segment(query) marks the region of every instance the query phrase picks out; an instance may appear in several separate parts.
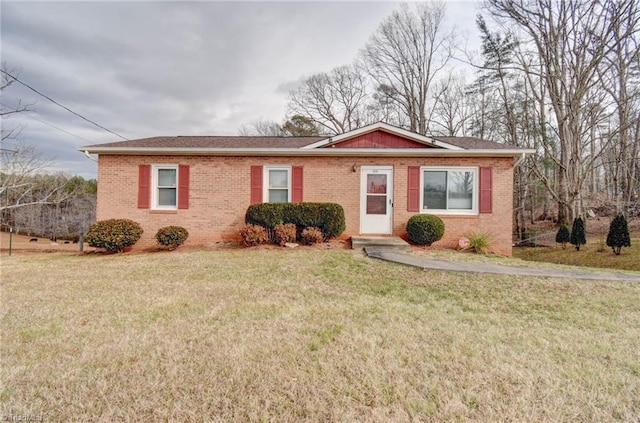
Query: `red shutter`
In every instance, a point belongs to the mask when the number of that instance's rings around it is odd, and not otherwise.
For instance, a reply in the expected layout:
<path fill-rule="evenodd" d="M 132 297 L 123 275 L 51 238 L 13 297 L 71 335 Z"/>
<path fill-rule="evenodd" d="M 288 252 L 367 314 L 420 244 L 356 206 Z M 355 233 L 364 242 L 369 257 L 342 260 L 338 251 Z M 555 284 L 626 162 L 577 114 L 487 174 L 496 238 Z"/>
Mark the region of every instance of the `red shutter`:
<path fill-rule="evenodd" d="M 492 168 L 484 167 L 480 167 L 480 178 L 479 182 L 480 188 L 480 198 L 479 213 L 492 213 Z"/>
<path fill-rule="evenodd" d="M 150 208 L 151 186 L 151 165 L 139 165 L 138 192 L 138 208 Z"/>
<path fill-rule="evenodd" d="M 251 204 L 262 203 L 263 201 L 263 166 L 251 166 Z"/>
<path fill-rule="evenodd" d="M 303 202 L 303 166 L 292 166 L 292 202 Z"/>
<path fill-rule="evenodd" d="M 408 190 L 407 211 L 414 212 L 418 212 L 420 209 L 419 199 L 420 199 L 420 166 L 408 166 Z"/>
<path fill-rule="evenodd" d="M 178 209 L 189 209 L 189 190 L 190 169 L 189 165 L 179 165 L 178 174 Z"/>

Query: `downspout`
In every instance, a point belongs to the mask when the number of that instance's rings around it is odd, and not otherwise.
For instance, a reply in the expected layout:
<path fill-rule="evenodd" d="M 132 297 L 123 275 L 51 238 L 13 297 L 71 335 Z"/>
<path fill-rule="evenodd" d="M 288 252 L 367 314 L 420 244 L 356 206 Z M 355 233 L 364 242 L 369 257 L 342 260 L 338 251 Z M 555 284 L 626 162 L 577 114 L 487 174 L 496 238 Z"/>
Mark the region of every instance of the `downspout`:
<path fill-rule="evenodd" d="M 525 159 L 526 157 L 526 153 L 522 153 L 520 157 L 516 159 L 515 164 L 514 162 L 514 167 L 516 167 L 520 165 Z"/>
<path fill-rule="evenodd" d="M 88 159 L 89 159 L 97 163 L 98 161 L 97 159 L 93 158 L 87 150 L 85 150 L 84 153 Z"/>

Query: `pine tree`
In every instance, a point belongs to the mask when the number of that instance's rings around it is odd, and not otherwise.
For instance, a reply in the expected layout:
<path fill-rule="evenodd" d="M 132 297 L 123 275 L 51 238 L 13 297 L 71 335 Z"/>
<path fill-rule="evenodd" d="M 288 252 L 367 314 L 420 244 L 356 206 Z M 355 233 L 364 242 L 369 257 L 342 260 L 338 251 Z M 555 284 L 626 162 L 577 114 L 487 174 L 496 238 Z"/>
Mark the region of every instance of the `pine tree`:
<path fill-rule="evenodd" d="M 561 243 L 563 249 L 566 249 L 566 245 L 568 241 L 569 242 L 571 238 L 569 229 L 566 225 L 562 224 L 559 229 L 556 235 L 556 240 L 555 238 L 556 243 Z"/>
<path fill-rule="evenodd" d="M 580 250 L 580 246 L 586 244 L 585 227 L 583 219 L 580 217 L 574 218 L 570 239 L 570 243 L 575 246 L 576 250 L 578 251 Z"/>
<path fill-rule="evenodd" d="M 611 222 L 606 242 L 607 246 L 612 247 L 613 252 L 618 256 L 621 252 L 621 247 L 631 247 L 630 238 L 630 234 L 629 234 L 627 221 L 623 214 L 618 214 Z"/>

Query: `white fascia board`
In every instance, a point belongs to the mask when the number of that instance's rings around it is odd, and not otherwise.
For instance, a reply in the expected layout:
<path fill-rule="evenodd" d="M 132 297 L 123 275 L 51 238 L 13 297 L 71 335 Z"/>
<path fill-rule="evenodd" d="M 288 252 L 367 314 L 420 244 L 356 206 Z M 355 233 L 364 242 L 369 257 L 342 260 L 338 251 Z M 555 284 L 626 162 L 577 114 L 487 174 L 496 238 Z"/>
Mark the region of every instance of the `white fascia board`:
<path fill-rule="evenodd" d="M 433 138 L 419 134 L 400 128 L 392 126 L 382 122 L 378 122 L 373 124 L 360 128 L 338 135 L 330 137 L 302 147 L 300 149 L 314 149 L 325 146 L 329 144 L 334 144 L 371 132 L 378 130 L 383 130 L 387 132 L 395 134 L 402 137 L 410 139 L 423 144 L 436 146 L 442 148 L 452 150 L 464 150 L 463 148 L 437 140 Z"/>
<path fill-rule="evenodd" d="M 304 157 L 315 156 L 368 157 L 463 157 L 467 156 L 484 157 L 518 157 L 529 154 L 533 154 L 536 150 L 530 149 L 494 149 L 470 150 L 422 149 L 381 149 L 349 148 L 304 149 L 294 148 L 269 148 L 255 149 L 233 148 L 175 148 L 125 147 L 94 147 L 88 146 L 78 148 L 79 151 L 92 154 L 117 155 L 174 155 L 197 156 L 209 155 L 214 156 L 295 156 Z"/>

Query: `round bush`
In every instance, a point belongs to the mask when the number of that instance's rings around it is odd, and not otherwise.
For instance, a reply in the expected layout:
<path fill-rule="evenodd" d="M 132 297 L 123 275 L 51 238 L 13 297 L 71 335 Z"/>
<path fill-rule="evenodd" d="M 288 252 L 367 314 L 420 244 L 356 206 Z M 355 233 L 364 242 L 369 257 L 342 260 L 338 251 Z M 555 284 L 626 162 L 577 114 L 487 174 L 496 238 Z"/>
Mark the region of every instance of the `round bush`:
<path fill-rule="evenodd" d="M 290 242 L 295 242 L 297 233 L 296 225 L 291 223 L 284 224 L 279 224 L 274 227 L 273 232 L 273 242 L 282 246 L 283 246 Z"/>
<path fill-rule="evenodd" d="M 316 243 L 320 243 L 324 241 L 324 236 L 322 232 L 319 228 L 315 227 L 305 227 L 301 233 L 301 242 L 307 245 L 311 245 Z"/>
<path fill-rule="evenodd" d="M 127 219 L 109 219 L 107 220 L 99 221 L 91 225 L 87 234 L 85 240 L 90 246 L 104 249 L 109 252 L 122 252 L 127 247 L 134 245 L 140 238 L 144 231 L 137 222 Z"/>
<path fill-rule="evenodd" d="M 266 228 L 262 226 L 258 225 L 251 224 L 247 224 L 240 230 L 240 234 L 243 240 L 243 243 L 247 246 L 256 246 L 263 243 L 267 242 L 269 238 Z"/>
<path fill-rule="evenodd" d="M 409 240 L 414 243 L 420 245 L 429 245 L 443 237 L 445 228 L 444 222 L 437 216 L 429 214 L 418 214 L 411 217 L 407 223 L 406 228 Z"/>
<path fill-rule="evenodd" d="M 155 238 L 160 245 L 167 247 L 171 250 L 176 249 L 186 241 L 188 237 L 188 232 L 185 228 L 178 226 L 167 226 L 159 229 L 156 234 Z"/>

